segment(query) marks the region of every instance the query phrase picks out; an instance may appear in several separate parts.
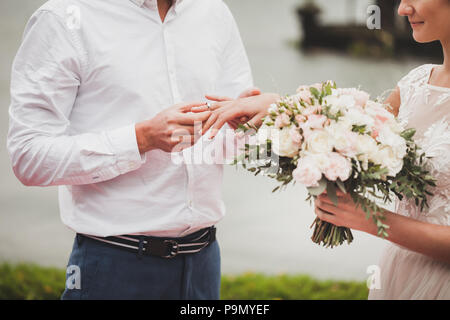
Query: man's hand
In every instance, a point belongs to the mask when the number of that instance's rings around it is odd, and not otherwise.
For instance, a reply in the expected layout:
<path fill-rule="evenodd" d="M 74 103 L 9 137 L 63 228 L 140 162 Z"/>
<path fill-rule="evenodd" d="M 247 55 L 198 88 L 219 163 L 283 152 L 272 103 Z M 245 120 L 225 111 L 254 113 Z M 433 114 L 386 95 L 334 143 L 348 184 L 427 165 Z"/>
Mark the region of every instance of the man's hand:
<path fill-rule="evenodd" d="M 211 116 L 211 111 L 206 111 L 198 113 L 189 113 L 193 107 L 205 106 L 205 102 L 196 102 L 187 104 L 177 104 L 159 113 L 152 119 L 136 124 L 136 134 L 138 146 L 141 153 L 156 149 L 160 149 L 166 152 L 179 152 L 195 144 L 200 137 L 201 139 L 202 124 Z"/>

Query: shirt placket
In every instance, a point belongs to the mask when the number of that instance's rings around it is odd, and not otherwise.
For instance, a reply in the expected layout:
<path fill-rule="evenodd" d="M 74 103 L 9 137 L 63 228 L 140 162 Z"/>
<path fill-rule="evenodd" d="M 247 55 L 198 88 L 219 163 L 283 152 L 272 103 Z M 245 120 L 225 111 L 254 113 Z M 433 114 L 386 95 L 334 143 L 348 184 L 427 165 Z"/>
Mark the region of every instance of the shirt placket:
<path fill-rule="evenodd" d="M 173 100 L 175 104 L 182 102 L 181 97 L 179 91 L 177 80 L 177 72 L 176 67 L 174 42 L 171 34 L 170 29 L 166 23 L 162 24 L 163 31 L 163 35 L 164 43 L 166 51 L 166 60 L 168 71 L 168 75 L 172 93 Z M 185 161 L 184 163 L 187 179 L 187 189 L 186 200 L 188 208 L 192 209 L 194 204 L 193 200 L 194 198 L 194 187 L 193 183 L 194 173 L 193 166 Z M 188 155 L 183 151 L 184 159 Z"/>
<path fill-rule="evenodd" d="M 163 30 L 163 36 L 166 52 L 166 60 L 168 71 L 168 75 L 171 88 L 172 92 L 173 99 L 175 104 L 182 102 L 181 99 L 177 82 L 177 76 L 175 60 L 175 54 L 174 43 L 171 34 L 167 25 L 163 24 L 162 26 Z"/>

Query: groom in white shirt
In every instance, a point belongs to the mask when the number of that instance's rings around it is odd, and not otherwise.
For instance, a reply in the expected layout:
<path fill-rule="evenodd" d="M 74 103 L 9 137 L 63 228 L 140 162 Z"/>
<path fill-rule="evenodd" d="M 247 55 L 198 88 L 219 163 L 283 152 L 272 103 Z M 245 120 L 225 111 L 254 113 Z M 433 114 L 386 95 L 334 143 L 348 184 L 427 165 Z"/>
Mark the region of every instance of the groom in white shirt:
<path fill-rule="evenodd" d="M 221 195 L 223 166 L 219 164 L 188 163 L 182 160 L 190 148 L 171 153 L 179 141 L 173 138 L 178 132 L 193 145 L 198 139 L 195 123 L 207 121 L 210 112 L 191 114 L 189 108 L 203 103 L 205 94 L 214 92 L 235 98 L 240 93 L 251 95 L 252 77 L 247 57 L 235 22 L 227 6 L 220 0 L 51 0 L 34 13 L 27 26 L 12 69 L 10 117 L 8 148 L 14 172 L 20 181 L 27 186 L 59 186 L 60 213 L 62 222 L 77 233 L 68 265 L 67 281 L 63 299 L 218 299 L 220 286 L 220 254 L 213 226 L 224 217 L 225 210 Z"/>

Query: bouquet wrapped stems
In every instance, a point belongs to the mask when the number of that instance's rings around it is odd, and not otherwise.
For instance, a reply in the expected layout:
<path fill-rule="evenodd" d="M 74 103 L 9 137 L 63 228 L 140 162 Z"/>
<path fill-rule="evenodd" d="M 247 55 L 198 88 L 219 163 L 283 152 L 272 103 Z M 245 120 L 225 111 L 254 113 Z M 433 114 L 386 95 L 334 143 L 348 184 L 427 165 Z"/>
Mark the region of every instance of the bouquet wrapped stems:
<path fill-rule="evenodd" d="M 349 245 L 353 240 L 353 235 L 350 228 L 336 226 L 332 224 L 322 220 L 317 217 L 311 226 L 311 228 L 314 227 L 314 231 L 311 239 L 314 243 L 318 244 L 322 244 L 326 247 L 330 247 L 332 248 L 335 246 L 341 245 L 346 241 Z"/>

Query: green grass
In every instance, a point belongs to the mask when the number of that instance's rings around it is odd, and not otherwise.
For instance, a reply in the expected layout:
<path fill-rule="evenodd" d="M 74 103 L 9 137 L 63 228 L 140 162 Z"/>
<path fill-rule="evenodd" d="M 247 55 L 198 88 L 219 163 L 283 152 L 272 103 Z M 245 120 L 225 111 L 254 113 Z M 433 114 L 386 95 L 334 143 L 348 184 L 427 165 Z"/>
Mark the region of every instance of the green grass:
<path fill-rule="evenodd" d="M 367 299 L 368 291 L 365 283 L 344 281 L 320 281 L 304 275 L 284 275 L 270 276 L 259 274 L 248 273 L 236 276 L 222 276 L 221 298 L 225 300 L 270 300 L 274 299 L 293 300 L 326 299 L 344 299 L 348 300 L 359 299 Z M 59 299 L 65 285 L 65 271 L 57 268 L 46 268 L 31 264 L 20 264 L 16 265 L 6 264 L 0 264 L 0 299 L 18 299 L 22 300 L 43 299 Z"/>
<path fill-rule="evenodd" d="M 222 299 L 235 300 L 233 299 L 251 300 L 255 299 L 260 300 L 270 300 L 274 299 L 291 300 L 319 300 L 323 299 L 330 300 L 360 300 L 367 299 L 368 291 L 366 284 L 361 282 L 341 281 L 320 281 L 306 275 L 288 275 L 268 276 L 260 274 L 247 273 L 239 276 L 223 276 L 221 295 Z"/>
<path fill-rule="evenodd" d="M 65 286 L 65 271 L 57 268 L 46 268 L 35 265 L 29 264 L 9 265 L 11 264 L 0 264 L 0 299 L 11 299 L 30 300 L 37 299 L 41 300 L 58 299 L 63 291 Z"/>

